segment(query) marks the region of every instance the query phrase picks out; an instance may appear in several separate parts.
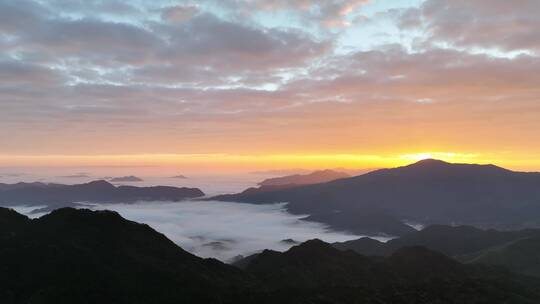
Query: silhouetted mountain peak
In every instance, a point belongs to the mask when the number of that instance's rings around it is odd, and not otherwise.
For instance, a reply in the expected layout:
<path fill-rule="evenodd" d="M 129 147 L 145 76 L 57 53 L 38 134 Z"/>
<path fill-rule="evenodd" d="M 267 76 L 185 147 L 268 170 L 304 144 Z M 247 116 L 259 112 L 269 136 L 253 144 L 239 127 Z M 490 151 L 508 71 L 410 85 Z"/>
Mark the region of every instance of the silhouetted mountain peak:
<path fill-rule="evenodd" d="M 475 164 L 451 163 L 435 159 L 424 159 L 412 164 L 395 168 L 377 170 L 367 174 L 367 176 L 395 177 L 418 178 L 433 178 L 431 177 L 442 178 L 493 178 L 513 173 L 512 171 L 490 164 Z M 361 178 L 362 176 L 357 177 Z"/>
<path fill-rule="evenodd" d="M 448 162 L 436 159 L 430 159 L 432 158 L 428 159 L 424 159 L 410 165 L 409 166 L 409 167 L 422 166 L 429 166 L 433 167 L 438 166 L 448 166 L 452 164 Z"/>
<path fill-rule="evenodd" d="M 114 218 L 117 220 L 124 220 L 117 212 L 108 210 L 98 210 L 82 209 L 77 209 L 68 207 L 56 209 L 40 218 L 55 218 L 78 217 L 85 217 L 97 219 L 100 218 Z"/>
<path fill-rule="evenodd" d="M 289 254 L 301 254 L 305 253 L 316 254 L 333 254 L 339 251 L 330 244 L 323 241 L 319 239 L 313 239 L 302 243 L 296 246 L 291 247 L 286 253 Z"/>
<path fill-rule="evenodd" d="M 454 163 L 450 163 L 445 161 L 434 159 L 425 159 L 401 168 L 416 169 L 430 170 L 459 169 L 481 171 L 493 173 L 494 172 L 510 172 L 509 170 L 496 166 L 492 164 L 472 164 Z"/>
<path fill-rule="evenodd" d="M 0 275 L 2 303 L 84 303 L 232 303 L 221 299 L 246 285 L 243 274 L 236 269 L 214 260 L 204 260 L 185 251 L 161 234 L 148 226 L 124 219 L 118 213 L 109 211 L 93 211 L 85 209 L 62 208 L 40 218 L 29 221 L 20 231 L 12 225 L 7 230 L 0 228 L 0 242 L 5 235 L 8 242 L 2 242 L 0 253 L 0 260 L 6 261 Z M 12 216 L 11 210 L 0 209 L 0 213 Z"/>
<path fill-rule="evenodd" d="M 99 189 L 111 189 L 115 188 L 115 186 L 108 182 L 104 180 L 95 180 L 97 181 L 92 181 L 88 183 L 81 185 L 84 186 Z"/>
<path fill-rule="evenodd" d="M 301 174 L 289 175 L 281 177 L 270 178 L 263 181 L 258 184 L 261 186 L 268 186 L 301 185 L 306 185 L 322 183 L 328 182 L 336 180 L 350 177 L 350 175 L 346 173 L 328 169 L 324 170 L 320 170 L 307 174 Z"/>
<path fill-rule="evenodd" d="M 21 214 L 20 214 L 14 210 L 13 209 L 0 207 L 0 223 L 1 221 L 12 220 L 23 220 L 28 219 L 27 217 Z"/>
<path fill-rule="evenodd" d="M 363 237 L 359 239 L 333 243 L 332 246 L 338 249 L 343 250 L 352 250 L 363 255 L 370 256 L 383 256 L 387 255 L 386 250 L 386 246 L 387 244 L 371 238 L 367 237 Z"/>
<path fill-rule="evenodd" d="M 2 234 L 11 232 L 15 230 L 29 222 L 30 220 L 29 218 L 23 215 L 18 213 L 14 209 L 2 208 L 0 206 L 0 237 Z"/>
<path fill-rule="evenodd" d="M 106 227 L 117 227 L 131 222 L 123 218 L 115 211 L 103 210 L 99 210 L 95 211 L 87 209 L 78 209 L 67 207 L 54 210 L 38 219 L 36 220 L 41 223 L 53 223 L 56 225 L 65 225 L 66 228 L 71 227 L 83 226 L 88 227 L 88 225 L 93 225 L 102 229 Z"/>

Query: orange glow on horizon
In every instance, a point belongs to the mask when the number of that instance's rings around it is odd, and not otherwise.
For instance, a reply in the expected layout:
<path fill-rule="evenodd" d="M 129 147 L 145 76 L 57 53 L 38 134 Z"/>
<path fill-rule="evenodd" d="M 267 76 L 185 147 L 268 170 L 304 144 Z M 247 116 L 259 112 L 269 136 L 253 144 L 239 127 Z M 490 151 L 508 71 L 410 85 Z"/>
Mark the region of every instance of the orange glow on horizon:
<path fill-rule="evenodd" d="M 512 158 L 505 155 L 488 155 L 469 153 L 437 152 L 421 152 L 417 153 L 383 154 L 289 154 L 248 155 L 230 154 L 140 154 L 118 155 L 0 155 L 0 167 L 49 167 L 136 166 L 179 168 L 184 171 L 199 172 L 246 172 L 254 170 L 279 169 L 317 169 L 334 168 L 357 169 L 368 169 L 394 167 L 405 165 L 429 158 L 433 158 L 455 163 L 473 163 L 486 164 L 491 163 L 514 170 L 535 171 L 540 169 L 540 160 L 535 160 L 531 158 Z"/>

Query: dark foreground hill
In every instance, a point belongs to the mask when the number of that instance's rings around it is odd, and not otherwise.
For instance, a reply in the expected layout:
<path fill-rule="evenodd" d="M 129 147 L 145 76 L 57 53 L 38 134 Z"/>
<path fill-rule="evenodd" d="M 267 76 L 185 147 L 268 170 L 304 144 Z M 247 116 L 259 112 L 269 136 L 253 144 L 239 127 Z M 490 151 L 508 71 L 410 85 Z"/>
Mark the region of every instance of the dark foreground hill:
<path fill-rule="evenodd" d="M 210 259 L 202 259 L 183 250 L 165 237 L 148 226 L 125 220 L 115 212 L 80 210 L 66 208 L 60 209 L 38 219 L 31 220 L 11 210 L 0 208 L 0 298 L 4 304 L 35 303 L 259 303 L 538 303 L 540 299 L 540 280 L 491 269 L 463 265 L 441 254 L 419 247 L 404 248 L 385 259 L 369 258 L 350 251 L 340 251 L 321 241 L 315 240 L 296 246 L 284 253 L 268 251 L 244 261 L 244 270 Z"/>
<path fill-rule="evenodd" d="M 80 210 L 68 208 L 59 209 L 38 219 L 31 220 L 12 211 L 0 207 L 0 295 L 1 303 L 201 303 L 218 303 L 223 299 L 235 298 L 240 287 L 245 297 L 251 285 L 244 274 L 234 268 L 214 260 L 201 259 L 183 250 L 165 237 L 148 226 L 125 220 L 115 212 Z"/>
<path fill-rule="evenodd" d="M 83 202 L 89 202 L 110 203 L 117 202 L 128 203 L 143 200 L 166 200 L 177 201 L 185 199 L 204 196 L 203 192 L 196 188 L 181 188 L 164 186 L 146 187 L 122 186 L 117 187 L 103 180 L 83 184 L 71 185 L 56 184 L 34 183 L 0 184 L 0 206 L 29 205 L 48 205 L 50 210 L 56 207 L 70 206 L 72 203 Z"/>
<path fill-rule="evenodd" d="M 501 266 L 514 272 L 537 277 L 540 277 L 540 236 L 530 237 L 515 240 L 502 245 L 486 249 L 476 253 L 460 257 L 460 260 L 469 263 Z"/>
<path fill-rule="evenodd" d="M 414 232 L 386 242 L 381 242 L 367 237 L 356 240 L 347 241 L 333 244 L 336 248 L 345 250 L 349 249 L 361 254 L 371 256 L 388 256 L 401 247 L 410 246 L 421 246 L 444 253 L 446 255 L 451 257 L 465 255 L 481 251 L 496 246 L 524 238 L 540 236 L 540 229 L 528 229 L 513 231 L 484 230 L 470 226 L 457 226 L 433 225 L 427 227 L 420 231 Z"/>
<path fill-rule="evenodd" d="M 238 262 L 240 267 L 261 280 L 279 300 L 290 300 L 294 303 L 458 303 L 533 303 L 540 294 L 540 280 L 518 276 L 495 269 L 464 265 L 442 254 L 420 247 L 403 247 L 386 258 L 375 259 L 360 255 L 352 251 L 341 251 L 319 240 L 312 240 L 294 247 L 283 253 L 267 250 Z"/>
<path fill-rule="evenodd" d="M 417 232 L 406 235 L 384 243 L 369 238 L 365 238 L 332 244 L 334 247 L 343 250 L 352 250 L 360 254 L 371 256 L 389 256 L 401 248 L 408 246 L 421 246 L 441 252 L 462 262 L 469 263 L 502 266 L 513 272 L 540 277 L 540 229 L 529 229 L 513 231 L 484 230 L 469 226 L 461 226 L 455 227 L 439 225 L 434 225 Z"/>
<path fill-rule="evenodd" d="M 362 234 L 383 233 L 394 235 L 405 235 L 413 230 L 402 222 L 408 220 L 426 224 L 451 224 L 470 225 L 487 228 L 516 229 L 527 227 L 540 227 L 540 173 L 515 172 L 491 165 L 453 164 L 436 160 L 424 160 L 411 165 L 397 168 L 379 170 L 355 177 L 342 179 L 327 183 L 263 192 L 246 192 L 238 194 L 218 196 L 214 199 L 255 203 L 288 202 L 287 208 L 290 212 L 310 215 L 309 220 L 325 223 L 336 229 L 343 229 Z M 369 222 L 358 220 L 358 218 L 369 219 Z"/>

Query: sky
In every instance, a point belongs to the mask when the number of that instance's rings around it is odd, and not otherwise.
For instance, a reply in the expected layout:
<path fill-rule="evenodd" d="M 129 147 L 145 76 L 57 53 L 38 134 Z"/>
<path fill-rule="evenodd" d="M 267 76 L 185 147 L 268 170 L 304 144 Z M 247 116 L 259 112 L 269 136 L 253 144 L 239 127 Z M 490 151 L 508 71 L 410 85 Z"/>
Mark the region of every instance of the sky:
<path fill-rule="evenodd" d="M 457 162 L 492 163 L 519 170 L 540 170 L 540 0 L 297 0 L 206 0 L 192 1 L 150 0 L 0 0 L 0 167 L 33 166 L 116 166 L 153 165 L 212 171 L 301 168 L 371 168 L 395 166 L 431 157 Z"/>

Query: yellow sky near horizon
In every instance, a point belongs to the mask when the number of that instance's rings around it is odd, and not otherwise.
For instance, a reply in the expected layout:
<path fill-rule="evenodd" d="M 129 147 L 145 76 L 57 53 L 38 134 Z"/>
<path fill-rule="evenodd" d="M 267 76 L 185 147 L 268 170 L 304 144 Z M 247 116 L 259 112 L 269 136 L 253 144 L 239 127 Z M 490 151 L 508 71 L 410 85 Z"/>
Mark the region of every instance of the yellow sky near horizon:
<path fill-rule="evenodd" d="M 540 171 L 540 161 L 531 156 L 519 158 L 503 154 L 495 154 L 491 155 L 472 153 L 434 152 L 369 155 L 365 154 L 278 154 L 256 155 L 224 154 L 142 154 L 120 155 L 0 155 L 0 167 L 59 167 L 126 166 L 141 166 L 154 167 L 153 171 L 162 171 L 170 169 L 177 169 L 183 172 L 213 172 L 217 173 L 238 172 L 246 172 L 258 170 L 307 169 L 313 170 L 333 168 L 356 169 L 360 170 L 402 166 L 424 159 L 433 158 L 455 163 L 495 164 L 507 168 L 520 171 Z"/>

